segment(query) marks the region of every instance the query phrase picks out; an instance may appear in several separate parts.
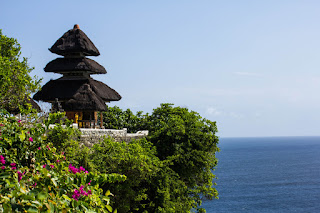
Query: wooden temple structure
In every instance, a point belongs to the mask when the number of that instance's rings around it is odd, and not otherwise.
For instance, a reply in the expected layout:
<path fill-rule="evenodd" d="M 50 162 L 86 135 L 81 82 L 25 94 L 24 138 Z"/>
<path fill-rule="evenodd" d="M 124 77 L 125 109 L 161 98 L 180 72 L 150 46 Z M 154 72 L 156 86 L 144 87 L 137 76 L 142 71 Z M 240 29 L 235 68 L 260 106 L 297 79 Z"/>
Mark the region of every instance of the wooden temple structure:
<path fill-rule="evenodd" d="M 53 107 L 59 105 L 66 113 L 67 119 L 72 119 L 74 123 L 78 123 L 79 127 L 86 128 L 96 128 L 98 121 L 98 112 L 101 113 L 100 127 L 102 127 L 102 111 L 107 111 L 106 102 L 114 101 L 118 101 L 122 98 L 116 91 L 100 81 L 95 80 L 89 75 L 96 74 L 107 74 L 105 68 L 93 60 L 86 57 L 87 56 L 99 56 L 100 54 L 98 50 L 92 42 L 82 30 L 80 30 L 79 26 L 75 24 L 74 28 L 65 33 L 62 37 L 57 40 L 49 50 L 53 53 L 63 56 L 56 59 L 48 63 L 44 69 L 45 72 L 52 72 L 64 75 L 60 78 L 55 80 L 51 80 L 44 85 L 40 91 L 35 94 L 33 98 L 38 101 L 40 100 L 51 103 Z"/>

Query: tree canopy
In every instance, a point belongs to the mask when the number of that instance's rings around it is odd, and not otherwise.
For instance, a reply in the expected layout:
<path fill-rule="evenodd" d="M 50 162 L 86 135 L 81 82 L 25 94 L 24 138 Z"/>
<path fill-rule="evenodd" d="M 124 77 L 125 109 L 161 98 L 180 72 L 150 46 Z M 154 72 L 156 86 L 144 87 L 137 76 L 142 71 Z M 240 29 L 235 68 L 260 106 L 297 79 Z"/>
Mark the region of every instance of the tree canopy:
<path fill-rule="evenodd" d="M 7 109 L 9 111 L 12 109 L 23 106 L 29 98 L 30 94 L 37 91 L 40 87 L 40 80 L 35 76 L 31 78 L 30 73 L 34 68 L 29 66 L 27 58 L 23 57 L 22 60 L 20 59 L 21 53 L 21 47 L 17 40 L 13 38 L 8 37 L 2 34 L 2 30 L 0 28 L 0 107 Z"/>
<path fill-rule="evenodd" d="M 128 132 L 134 132 L 138 130 L 149 130 L 149 135 L 146 140 L 151 144 L 154 150 L 152 160 L 154 164 L 151 175 L 145 179 L 137 177 L 133 183 L 127 182 L 126 190 L 119 187 L 112 190 L 117 192 L 121 195 L 128 195 L 128 188 L 137 189 L 143 194 L 136 193 L 137 196 L 127 197 L 127 206 L 132 212 L 132 207 L 139 209 L 135 212 L 191 212 L 189 211 L 205 212 L 201 207 L 202 200 L 206 198 L 210 199 L 218 197 L 218 193 L 214 186 L 214 181 L 215 177 L 213 171 L 217 163 L 215 155 L 219 148 L 217 147 L 218 141 L 216 123 L 201 117 L 198 113 L 181 107 L 174 107 L 173 104 L 161 104 L 161 106 L 153 110 L 151 114 L 143 115 L 141 111 L 135 115 L 130 109 L 122 110 L 118 107 L 108 107 L 108 111 L 104 113 L 104 126 L 107 128 L 128 128 Z M 128 173 L 129 166 L 125 164 L 122 156 L 132 155 L 132 159 L 137 159 L 145 155 L 143 149 L 139 149 L 142 155 L 138 155 L 130 152 L 130 149 L 126 148 L 120 149 L 113 145 L 108 144 L 108 147 L 114 147 L 110 150 L 100 144 L 95 146 L 99 152 L 95 151 L 92 157 L 97 164 L 98 159 L 103 159 L 100 162 L 110 162 L 110 158 L 114 161 L 118 161 L 116 168 L 110 166 L 105 163 L 99 167 L 104 170 L 113 172 L 117 171 L 121 174 L 128 176 L 128 182 L 131 179 Z M 114 155 L 115 149 L 117 153 L 122 153 L 118 156 Z M 144 183 L 137 187 L 134 183 Z M 137 162 L 138 168 L 140 165 L 139 160 Z M 134 146 L 134 142 L 129 146 Z"/>

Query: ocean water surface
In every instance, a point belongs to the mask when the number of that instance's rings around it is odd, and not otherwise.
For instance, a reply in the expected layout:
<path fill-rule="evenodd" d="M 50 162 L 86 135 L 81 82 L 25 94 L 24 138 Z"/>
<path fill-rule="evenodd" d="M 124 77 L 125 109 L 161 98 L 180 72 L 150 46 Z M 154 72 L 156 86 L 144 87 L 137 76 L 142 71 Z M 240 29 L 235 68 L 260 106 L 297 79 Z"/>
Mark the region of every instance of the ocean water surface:
<path fill-rule="evenodd" d="M 214 172 L 218 178 L 216 187 L 219 192 L 219 200 L 204 201 L 203 206 L 207 211 L 207 213 L 215 213 L 256 212 L 267 213 L 271 212 L 292 213 L 292 212 L 315 213 L 320 212 L 320 137 L 267 137 L 265 138 L 221 138 L 219 144 L 221 151 L 217 155 L 219 162 L 217 168 Z"/>

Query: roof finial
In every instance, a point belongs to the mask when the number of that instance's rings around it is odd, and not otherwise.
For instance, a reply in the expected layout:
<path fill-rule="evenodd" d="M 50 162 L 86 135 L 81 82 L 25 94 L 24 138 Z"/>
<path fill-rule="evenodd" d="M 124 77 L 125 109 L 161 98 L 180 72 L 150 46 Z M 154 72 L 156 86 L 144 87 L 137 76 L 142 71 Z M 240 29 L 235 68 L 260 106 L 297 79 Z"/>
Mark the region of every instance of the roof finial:
<path fill-rule="evenodd" d="M 75 24 L 73 29 L 80 29 L 79 25 L 77 24 Z"/>

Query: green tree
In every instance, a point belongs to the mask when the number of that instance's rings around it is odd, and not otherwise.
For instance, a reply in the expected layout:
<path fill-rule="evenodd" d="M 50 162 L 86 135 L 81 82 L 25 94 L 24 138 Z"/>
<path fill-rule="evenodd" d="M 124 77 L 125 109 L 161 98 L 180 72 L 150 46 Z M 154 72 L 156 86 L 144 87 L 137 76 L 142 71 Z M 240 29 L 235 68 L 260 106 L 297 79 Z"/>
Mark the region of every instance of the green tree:
<path fill-rule="evenodd" d="M 153 113 L 144 115 L 140 112 L 136 117 L 130 110 L 130 116 L 122 116 L 127 114 L 128 110 L 124 111 L 117 107 L 109 107 L 106 117 L 114 118 L 108 121 L 108 128 L 112 127 L 133 129 L 137 128 L 149 130 L 149 135 L 147 139 L 156 149 L 155 157 L 161 161 L 157 168 L 158 172 L 149 177 L 149 185 L 143 180 L 138 180 L 145 183 L 141 186 L 145 191 L 147 199 L 143 201 L 147 203 L 149 207 L 144 209 L 147 212 L 188 212 L 192 211 L 205 212 L 200 206 L 204 198 L 210 199 L 217 198 L 218 193 L 214 187 L 214 183 L 215 176 L 212 172 L 217 163 L 215 153 L 219 150 L 217 146 L 218 142 L 216 123 L 201 117 L 197 112 L 187 110 L 187 108 L 175 107 L 171 104 L 161 104 L 161 106 L 153 110 Z M 119 121 L 117 117 L 126 118 Z M 106 156 L 110 157 L 110 153 L 106 152 Z M 106 165 L 104 168 L 110 168 Z"/>
<path fill-rule="evenodd" d="M 23 106 L 26 102 L 31 93 L 36 92 L 40 87 L 40 80 L 37 79 L 37 77 L 32 77 L 28 74 L 35 68 L 29 66 L 27 58 L 23 57 L 20 61 L 21 47 L 15 38 L 10 38 L 2 34 L 2 30 L 0 28 L 0 107 L 10 110 L 11 109 L 17 108 L 17 106 Z"/>
<path fill-rule="evenodd" d="M 148 114 L 144 115 L 143 115 L 141 111 L 137 112 L 136 116 L 130 109 L 128 109 L 124 111 L 118 107 L 117 106 L 111 107 L 107 107 L 107 111 L 103 113 L 103 126 L 108 129 L 118 129 L 127 128 L 128 133 L 134 133 L 138 131 L 146 128 L 144 120 L 148 117 Z"/>
<path fill-rule="evenodd" d="M 189 190 L 189 196 L 192 198 L 193 208 L 202 211 L 199 207 L 202 202 L 202 197 L 209 198 L 207 199 L 217 198 L 218 193 L 213 186 L 213 183 L 215 176 L 212 172 L 217 164 L 217 160 L 214 154 L 219 150 L 217 146 L 219 140 L 216 134 L 217 130 L 216 123 L 203 118 L 197 113 L 193 111 L 189 111 L 187 108 L 175 107 L 171 104 L 161 104 L 161 106 L 155 109 L 148 119 L 149 140 L 157 149 L 157 155 L 161 160 L 170 161 L 170 168 L 178 174 L 181 181 L 183 181 Z"/>
<path fill-rule="evenodd" d="M 106 173 L 118 173 L 126 176 L 127 180 L 123 183 L 117 184 L 118 183 L 110 184 L 106 183 L 103 188 L 111 190 L 114 194 L 114 205 L 120 213 L 127 212 L 149 212 L 147 211 L 153 204 L 148 195 L 148 190 L 152 180 L 159 170 L 160 160 L 155 155 L 155 149 L 150 142 L 148 142 L 144 139 L 132 142 L 127 144 L 126 142 L 117 142 L 110 138 L 108 138 L 93 146 L 93 151 L 90 156 L 95 167 L 98 171 Z"/>
<path fill-rule="evenodd" d="M 127 177 L 126 182 L 112 183 L 106 183 L 102 186 L 104 190 L 110 189 L 114 195 L 111 199 L 112 205 L 117 209 L 119 213 L 134 212 L 164 213 L 189 212 L 193 205 L 193 198 L 188 195 L 189 191 L 184 182 L 180 179 L 178 174 L 171 169 L 166 161 L 160 161 L 156 154 L 155 147 L 145 139 L 136 140 L 129 143 L 123 142 L 117 142 L 110 138 L 108 138 L 98 144 L 95 144 L 89 158 L 94 162 L 95 169 L 103 173 L 118 173 Z"/>

